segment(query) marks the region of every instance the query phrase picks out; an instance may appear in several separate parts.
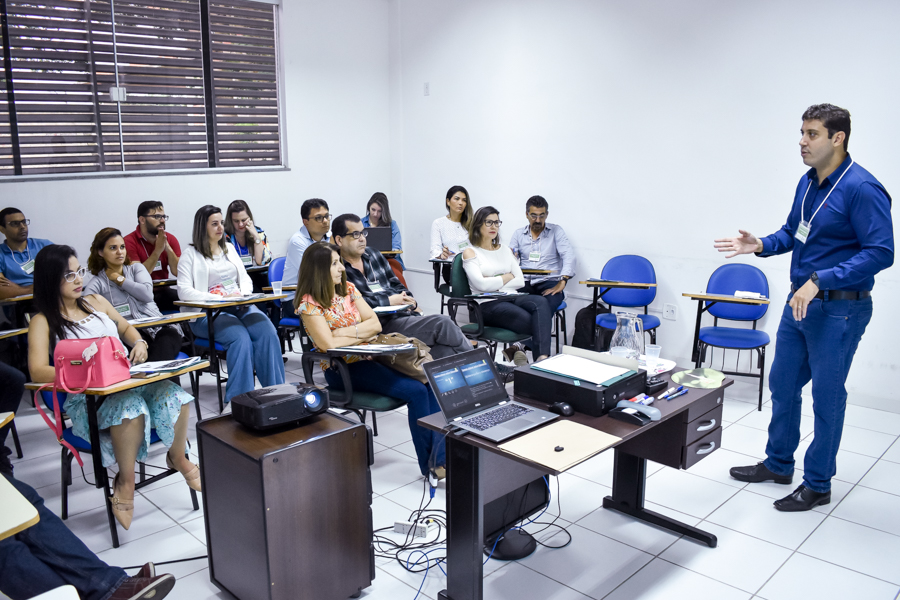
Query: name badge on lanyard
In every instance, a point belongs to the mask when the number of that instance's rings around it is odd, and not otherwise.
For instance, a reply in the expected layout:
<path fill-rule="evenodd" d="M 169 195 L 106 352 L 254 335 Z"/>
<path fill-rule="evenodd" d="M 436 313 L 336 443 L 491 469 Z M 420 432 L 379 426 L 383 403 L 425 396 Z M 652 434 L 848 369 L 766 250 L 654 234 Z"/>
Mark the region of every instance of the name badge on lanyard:
<path fill-rule="evenodd" d="M 248 254 L 249 255 L 241 255 L 241 260 L 244 266 L 251 266 L 252 264 L 253 257 L 252 256 Z"/>
<path fill-rule="evenodd" d="M 162 269 L 161 259 L 156 262 L 156 265 L 153 270 L 154 272 L 163 270 Z"/>
<path fill-rule="evenodd" d="M 536 251 L 533 251 L 529 253 L 529 258 L 527 259 L 531 262 L 539 262 L 541 258 L 541 253 L 540 251 L 534 252 Z"/>
<path fill-rule="evenodd" d="M 34 270 L 34 259 L 31 259 L 23 265 L 21 267 L 24 272 L 29 275 L 33 274 Z"/>
<path fill-rule="evenodd" d="M 468 241 L 463 241 L 458 243 L 458 251 L 461 252 L 466 248 L 470 246 Z"/>
<path fill-rule="evenodd" d="M 119 314 L 124 317 L 128 318 L 131 314 L 131 310 L 129 305 L 126 303 L 124 304 L 118 305 L 114 307 Z"/>
<path fill-rule="evenodd" d="M 808 222 L 804 217 L 804 208 L 805 200 L 808 194 L 812 182 L 811 179 L 801 202 L 801 218 L 795 234 L 795 238 L 802 243 L 806 244 L 811 228 L 811 223 L 821 208 L 825 206 L 831 194 L 838 185 L 844 176 L 854 164 L 853 159 L 834 184 L 826 195 L 819 207 L 813 214 Z"/>
<path fill-rule="evenodd" d="M 373 293 L 380 293 L 384 291 L 383 286 L 377 281 L 367 281 L 368 286 Z"/>

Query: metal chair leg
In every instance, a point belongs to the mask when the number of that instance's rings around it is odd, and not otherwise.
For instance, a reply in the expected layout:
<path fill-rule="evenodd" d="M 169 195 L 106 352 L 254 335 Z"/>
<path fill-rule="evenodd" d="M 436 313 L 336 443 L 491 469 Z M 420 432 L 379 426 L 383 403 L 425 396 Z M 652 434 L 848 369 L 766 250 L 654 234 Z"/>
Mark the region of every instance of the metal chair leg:
<path fill-rule="evenodd" d="M 14 446 L 16 451 L 16 455 L 18 459 L 23 459 L 23 454 L 19 438 L 17 432 L 15 421 L 13 420 L 10 424 L 10 430 Z"/>

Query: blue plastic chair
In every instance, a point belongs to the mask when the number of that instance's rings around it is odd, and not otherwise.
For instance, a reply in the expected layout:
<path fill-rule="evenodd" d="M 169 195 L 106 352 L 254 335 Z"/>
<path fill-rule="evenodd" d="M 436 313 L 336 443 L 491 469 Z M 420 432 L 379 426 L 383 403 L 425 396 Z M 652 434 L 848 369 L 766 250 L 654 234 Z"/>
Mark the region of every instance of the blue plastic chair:
<path fill-rule="evenodd" d="M 292 317 L 282 317 L 278 320 L 276 328 L 283 353 L 285 352 L 285 341 L 289 349 L 293 352 L 293 332 L 299 331 L 301 327 L 300 318 L 296 316 Z M 285 261 L 285 257 L 278 257 L 270 262 L 268 268 L 268 277 L 270 282 L 275 281 L 282 281 Z M 282 300 L 275 300 L 273 303 L 278 315 L 282 314 Z"/>
<path fill-rule="evenodd" d="M 757 321 L 766 314 L 768 305 L 742 304 L 723 302 L 706 302 L 706 309 L 714 318 L 713 327 L 702 327 L 699 331 L 699 355 L 695 367 L 699 368 L 705 359 L 705 351 L 707 347 L 756 351 L 758 356 L 757 365 L 759 374 L 741 372 L 721 371 L 726 374 L 759 378 L 759 391 L 758 410 L 761 410 L 765 367 L 765 350 L 770 341 L 770 336 L 765 332 L 756 329 Z M 711 275 L 707 287 L 707 293 L 731 296 L 737 291 L 757 292 L 766 298 L 770 297 L 766 275 L 756 267 L 744 264 L 728 264 L 720 267 Z M 734 321 L 752 322 L 752 329 L 718 326 L 719 319 Z"/>
<path fill-rule="evenodd" d="M 554 330 L 551 334 L 551 338 L 555 338 L 556 342 L 556 353 L 560 353 L 560 333 L 563 337 L 563 344 L 568 346 L 567 334 L 566 315 L 565 311 L 567 307 L 566 303 L 564 300 L 554 313 Z"/>
<path fill-rule="evenodd" d="M 648 314 L 648 307 L 654 300 L 656 296 L 656 286 L 646 289 L 635 289 L 617 288 L 609 289 L 602 297 L 603 301 L 612 307 L 643 308 L 644 313 L 636 315 L 641 319 L 644 331 L 650 334 L 651 343 L 656 344 L 656 328 L 660 327 L 661 321 L 657 316 Z M 652 264 L 646 258 L 636 255 L 622 255 L 611 258 L 602 269 L 601 279 L 613 281 L 623 281 L 633 283 L 656 283 L 656 275 Z M 616 311 L 597 315 L 596 324 L 603 329 L 615 330 L 617 325 Z"/>

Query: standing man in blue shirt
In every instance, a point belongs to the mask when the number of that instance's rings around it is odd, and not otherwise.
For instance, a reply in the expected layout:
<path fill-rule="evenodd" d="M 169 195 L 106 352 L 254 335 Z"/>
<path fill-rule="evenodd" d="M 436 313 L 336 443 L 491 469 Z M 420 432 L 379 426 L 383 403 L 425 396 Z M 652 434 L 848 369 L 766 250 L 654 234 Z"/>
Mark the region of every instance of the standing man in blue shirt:
<path fill-rule="evenodd" d="M 34 259 L 40 249 L 53 243 L 49 240 L 32 238 L 28 238 L 30 220 L 26 218 L 20 209 L 8 207 L 0 211 L 0 231 L 6 236 L 6 241 L 0 244 L 0 299 L 5 299 L 32 293 L 34 265 Z"/>
<path fill-rule="evenodd" d="M 850 112 L 827 103 L 809 107 L 803 114 L 800 145 L 802 161 L 811 169 L 800 179 L 786 224 L 777 232 L 760 240 L 742 229 L 739 237 L 717 239 L 715 245 L 720 252 L 731 252 L 726 258 L 751 253 L 765 257 L 792 251 L 790 276 L 792 290 L 778 329 L 776 351 L 769 382 L 772 399 L 772 418 L 768 430 L 767 459 L 757 465 L 731 468 L 730 475 L 740 481 L 792 484 L 795 451 L 800 441 L 801 389 L 812 379 L 814 438 L 805 456 L 803 483 L 791 494 L 773 504 L 779 511 L 804 511 L 831 502 L 831 479 L 836 473 L 836 457 L 841 438 L 847 397 L 845 383 L 856 348 L 872 316 L 872 291 L 875 274 L 893 264 L 894 247 L 890 197 L 884 187 L 849 156 Z"/>

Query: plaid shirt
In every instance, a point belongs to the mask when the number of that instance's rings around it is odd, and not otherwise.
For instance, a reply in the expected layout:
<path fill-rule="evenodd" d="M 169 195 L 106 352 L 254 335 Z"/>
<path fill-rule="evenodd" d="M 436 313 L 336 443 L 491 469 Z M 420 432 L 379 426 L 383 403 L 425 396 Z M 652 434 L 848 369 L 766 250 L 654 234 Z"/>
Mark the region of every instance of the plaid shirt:
<path fill-rule="evenodd" d="M 362 257 L 363 266 L 365 273 L 361 273 L 348 262 L 344 261 L 348 281 L 354 284 L 365 300 L 371 306 L 386 306 L 390 305 L 389 297 L 404 292 L 410 293 L 394 274 L 388 262 L 377 249 L 367 247 Z M 368 282 L 378 282 L 382 288 L 382 292 L 373 292 Z"/>

